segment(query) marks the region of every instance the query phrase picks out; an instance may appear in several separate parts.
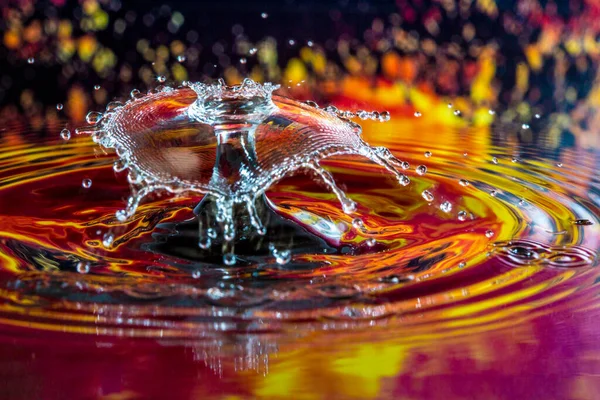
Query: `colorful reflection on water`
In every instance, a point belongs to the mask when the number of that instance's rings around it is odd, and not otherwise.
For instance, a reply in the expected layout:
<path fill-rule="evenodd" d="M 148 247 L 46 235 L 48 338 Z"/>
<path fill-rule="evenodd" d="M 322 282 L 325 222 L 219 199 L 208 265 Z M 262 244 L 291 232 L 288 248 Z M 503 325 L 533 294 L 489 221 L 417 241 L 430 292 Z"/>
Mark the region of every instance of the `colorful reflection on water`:
<path fill-rule="evenodd" d="M 301 397 L 430 397 L 459 398 L 484 394 L 493 398 L 549 395 L 552 399 L 579 393 L 590 399 L 599 387 L 590 374 L 597 369 L 595 332 L 598 232 L 597 153 L 580 150 L 563 151 L 558 162 L 522 151 L 515 163 L 514 148 L 503 146 L 487 128 L 454 128 L 393 114 L 389 124 L 364 122 L 364 138 L 375 145 L 385 145 L 411 165 L 411 185 L 401 188 L 381 168 L 360 159 L 334 159 L 323 163 L 358 204 L 365 225 L 357 229 L 332 196 L 303 175 L 283 180 L 267 193 L 279 212 L 344 245 L 309 248 L 291 245 L 293 261 L 288 265 L 277 265 L 270 254 L 250 257 L 246 266 L 220 267 L 198 263 L 193 252 L 176 256 L 153 248 L 174 227 L 168 223 L 191 218 L 195 199 L 156 198 L 143 204 L 132 221 L 122 224 L 113 217 L 129 191 L 124 175 L 113 171 L 114 156 L 100 154 L 88 138 L 77 137 L 66 142 L 57 137 L 41 140 L 16 130 L 3 137 L 1 219 L 3 353 L 13 362 L 2 364 L 5 388 L 19 398 L 25 393 L 46 398 L 58 397 L 66 375 L 79 377 L 69 391 L 76 397 L 130 397 L 174 393 L 182 397 L 225 396 L 283 398 L 292 392 Z M 107 231 L 115 233 L 110 249 L 101 243 Z M 420 195 L 426 188 L 436 197 L 431 203 Z M 419 176 L 413 168 L 426 163 L 428 172 Z M 453 205 L 447 213 L 439 207 L 446 200 Z M 86 177 L 93 181 L 88 189 L 80 184 Z M 547 383 L 557 373 L 565 378 Z M 589 226 L 574 222 L 587 219 Z M 515 376 L 527 383 L 515 384 Z"/>

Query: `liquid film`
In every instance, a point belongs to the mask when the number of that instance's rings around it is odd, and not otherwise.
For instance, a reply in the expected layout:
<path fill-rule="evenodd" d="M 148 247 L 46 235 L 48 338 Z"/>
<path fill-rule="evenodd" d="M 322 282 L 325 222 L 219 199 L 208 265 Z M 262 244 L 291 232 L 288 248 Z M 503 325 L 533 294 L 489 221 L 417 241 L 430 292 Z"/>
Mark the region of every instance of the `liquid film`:
<path fill-rule="evenodd" d="M 411 180 L 398 169 L 403 163 L 383 147 L 371 147 L 361 139 L 361 127 L 350 118 L 372 119 L 384 122 L 390 119 L 388 112 L 342 111 L 332 106 L 322 109 L 314 102 L 303 103 L 271 93 L 279 87 L 268 83 L 261 85 L 247 78 L 240 86 L 228 86 L 222 81 L 216 84 L 186 83 L 180 88 L 163 87 L 141 97 L 136 91 L 126 104 L 114 102 L 108 105 L 105 113 L 90 112 L 86 119 L 93 129 L 77 131 L 93 134 L 94 141 L 106 148 L 115 149 L 119 158 L 114 167 L 116 172 L 127 169 L 132 191 L 125 209 L 117 212 L 116 216 L 121 222 L 131 218 L 144 198 L 159 191 L 210 196 L 216 205 L 215 209 L 206 211 L 199 232 L 199 242 L 202 248 L 209 248 L 211 239 L 207 229 L 217 230 L 226 241 L 233 241 L 240 228 L 235 225 L 239 217 L 233 211 L 242 206 L 256 232 L 263 236 L 268 233 L 254 204 L 274 183 L 287 176 L 298 173 L 313 173 L 338 199 L 344 212 L 352 215 L 357 205 L 339 188 L 331 174 L 320 165 L 321 160 L 334 156 L 349 155 L 360 156 L 380 165 L 393 174 L 401 185 L 406 186 Z"/>

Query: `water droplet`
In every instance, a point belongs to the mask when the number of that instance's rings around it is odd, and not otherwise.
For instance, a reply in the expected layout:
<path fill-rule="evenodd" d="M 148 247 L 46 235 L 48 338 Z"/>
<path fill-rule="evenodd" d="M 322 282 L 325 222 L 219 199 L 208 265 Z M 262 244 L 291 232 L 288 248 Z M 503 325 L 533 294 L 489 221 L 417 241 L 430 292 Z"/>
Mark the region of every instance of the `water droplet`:
<path fill-rule="evenodd" d="M 563 164 L 559 162 L 560 163 L 558 163 L 555 165 L 559 168 L 562 168 L 563 166 Z"/>
<path fill-rule="evenodd" d="M 166 82 L 166 77 L 163 75 L 158 75 L 160 76 L 156 76 L 158 77 L 156 78 L 159 83 L 163 83 Z"/>
<path fill-rule="evenodd" d="M 513 163 L 517 163 L 518 161 L 519 160 L 515 157 L 511 159 L 512 164 Z"/>
<path fill-rule="evenodd" d="M 493 190 L 489 192 L 490 196 L 495 197 L 496 197 L 497 193 L 497 191 L 495 190 Z"/>
<path fill-rule="evenodd" d="M 63 110 L 64 107 L 62 103 L 58 103 L 56 106 L 56 109 L 59 111 Z"/>
<path fill-rule="evenodd" d="M 30 57 L 27 59 L 27 63 L 29 64 L 33 64 L 35 63 L 35 59 L 34 57 Z"/>
<path fill-rule="evenodd" d="M 485 232 L 485 236 L 488 238 L 492 238 L 494 236 L 494 232 L 492 230 L 488 230 Z"/>
<path fill-rule="evenodd" d="M 422 193 L 422 197 L 428 202 L 432 202 L 434 199 L 434 197 L 432 193 L 427 190 L 424 190 Z"/>
<path fill-rule="evenodd" d="M 196 270 L 192 272 L 192 278 L 197 279 L 199 279 L 201 276 L 201 271 L 197 270 Z"/>
<path fill-rule="evenodd" d="M 370 238 L 366 240 L 366 242 L 367 246 L 371 247 L 375 246 L 375 245 L 377 242 L 375 238 Z"/>
<path fill-rule="evenodd" d="M 424 154 L 424 155 L 426 158 L 430 158 L 432 156 L 432 152 L 428 151 L 427 150 Z"/>
<path fill-rule="evenodd" d="M 400 175 L 399 178 L 399 183 L 404 186 L 408 186 L 410 183 L 410 179 L 408 177 L 404 175 Z"/>
<path fill-rule="evenodd" d="M 70 140 L 71 136 L 71 133 L 68 128 L 64 128 L 60 133 L 60 137 L 64 140 L 66 141 Z"/>
<path fill-rule="evenodd" d="M 535 116 L 533 116 L 537 119 L 540 119 L 541 117 L 541 115 L 539 114 L 535 114 Z"/>
<path fill-rule="evenodd" d="M 357 113 L 358 117 L 363 120 L 366 120 L 370 118 L 370 113 L 364 110 L 359 110 Z"/>
<path fill-rule="evenodd" d="M 464 187 L 466 187 L 470 185 L 470 182 L 464 179 L 460 179 L 459 182 L 460 185 Z"/>
<path fill-rule="evenodd" d="M 578 220 L 574 220 L 573 223 L 575 225 L 584 226 L 588 226 L 593 225 L 593 222 L 587 219 L 576 219 Z"/>
<path fill-rule="evenodd" d="M 257 48 L 251 48 L 251 50 L 250 48 L 248 52 L 249 54 L 250 55 L 255 55 L 257 52 L 258 51 Z"/>
<path fill-rule="evenodd" d="M 400 167 L 404 170 L 406 170 L 410 168 L 410 164 L 408 162 L 404 161 L 403 161 L 401 162 L 400 163 Z"/>
<path fill-rule="evenodd" d="M 452 108 L 453 106 L 453 104 L 452 103 L 448 103 L 447 106 L 448 108 Z"/>
<path fill-rule="evenodd" d="M 468 153 L 466 152 L 464 152 L 463 155 L 463 157 L 468 157 Z"/>
<path fill-rule="evenodd" d="M 283 250 L 278 250 L 274 248 L 272 251 L 272 254 L 275 258 L 275 262 L 276 260 L 277 264 L 282 265 L 288 264 L 291 260 L 291 252 L 289 249 Z"/>
<path fill-rule="evenodd" d="M 459 221 L 465 221 L 467 219 L 467 215 L 466 211 L 461 211 L 458 213 L 458 217 Z"/>
<path fill-rule="evenodd" d="M 89 263 L 79 262 L 76 267 L 77 272 L 82 274 L 86 274 L 90 271 L 90 267 Z"/>
<path fill-rule="evenodd" d="M 110 233 L 106 233 L 103 237 L 102 243 L 105 248 L 110 248 L 114 240 L 114 236 Z"/>
<path fill-rule="evenodd" d="M 207 234 L 209 238 L 214 239 L 217 237 L 217 233 L 215 229 L 214 228 L 210 228 L 208 229 L 207 230 Z"/>
<path fill-rule="evenodd" d="M 137 89 L 132 89 L 130 93 L 130 97 L 133 99 L 139 98 L 141 96 L 141 92 Z"/>
<path fill-rule="evenodd" d="M 186 56 L 184 55 L 178 55 L 177 57 L 177 61 L 181 63 L 185 62 L 186 60 Z"/>
<path fill-rule="evenodd" d="M 96 124 L 101 120 L 102 116 L 102 114 L 98 112 L 92 111 L 86 115 L 86 122 L 91 125 L 95 125 Z"/>
<path fill-rule="evenodd" d="M 509 248 L 508 251 L 511 255 L 516 256 L 522 258 L 531 259 L 535 259 L 539 257 L 538 253 L 531 249 L 519 246 L 516 246 Z"/>
<path fill-rule="evenodd" d="M 459 268 L 464 268 L 466 265 L 466 263 L 464 262 L 460 262 L 458 265 Z"/>
<path fill-rule="evenodd" d="M 88 178 L 86 178 L 82 180 L 82 187 L 88 189 L 86 188 L 90 188 L 92 185 L 92 180 Z"/>
<path fill-rule="evenodd" d="M 198 245 L 201 249 L 205 250 L 211 247 L 211 240 L 208 236 L 207 238 L 202 238 L 198 241 Z"/>
<path fill-rule="evenodd" d="M 223 261 L 225 265 L 230 266 L 235 264 L 236 262 L 236 257 L 234 254 L 228 253 L 223 256 Z"/>
<path fill-rule="evenodd" d="M 531 127 L 527 124 L 525 123 L 523 124 L 522 125 L 522 129 L 526 130 L 530 128 Z"/>
<path fill-rule="evenodd" d="M 417 174 L 421 175 L 425 175 L 427 171 L 427 167 L 424 165 L 419 165 L 416 169 Z"/>
<path fill-rule="evenodd" d="M 262 14 L 261 12 L 261 17 L 264 19 L 268 18 L 269 15 L 265 12 L 263 12 Z"/>
<path fill-rule="evenodd" d="M 290 46 L 294 46 L 296 42 L 295 41 L 294 39 L 290 39 L 289 38 L 288 43 Z"/>
<path fill-rule="evenodd" d="M 360 230 L 364 229 L 364 225 L 363 221 L 359 218 L 355 218 L 352 222 L 353 227 L 358 230 Z"/>
<path fill-rule="evenodd" d="M 117 210 L 115 214 L 116 219 L 121 222 L 125 222 L 128 218 L 128 216 L 125 210 Z"/>
<path fill-rule="evenodd" d="M 493 157 L 492 159 L 492 163 L 494 164 L 498 164 L 498 160 L 497 157 Z"/>
<path fill-rule="evenodd" d="M 458 110 L 454 110 L 453 114 L 456 116 L 460 116 L 461 115 L 461 111 L 457 109 Z"/>
<path fill-rule="evenodd" d="M 495 115 L 496 112 L 494 111 L 496 110 L 490 109 L 489 108 L 488 113 L 491 115 Z"/>
<path fill-rule="evenodd" d="M 381 122 L 386 122 L 390 120 L 390 113 L 388 111 L 384 111 L 380 113 L 379 120 Z"/>
<path fill-rule="evenodd" d="M 247 63 L 247 59 L 243 57 L 242 58 L 241 57 L 239 61 L 240 63 L 241 64 L 245 64 Z"/>
<path fill-rule="evenodd" d="M 448 213 L 452 210 L 452 203 L 445 201 L 440 206 L 440 208 L 443 212 Z"/>
<path fill-rule="evenodd" d="M 313 41 L 310 40 L 308 41 L 307 42 L 308 47 L 312 47 L 314 45 Z"/>

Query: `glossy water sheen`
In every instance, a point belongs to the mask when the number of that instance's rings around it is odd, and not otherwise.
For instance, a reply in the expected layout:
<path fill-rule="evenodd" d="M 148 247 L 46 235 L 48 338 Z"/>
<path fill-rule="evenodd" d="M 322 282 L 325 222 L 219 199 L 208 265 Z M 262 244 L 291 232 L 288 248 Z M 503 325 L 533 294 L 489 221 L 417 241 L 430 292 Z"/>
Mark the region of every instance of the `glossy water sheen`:
<path fill-rule="evenodd" d="M 588 355 L 599 349 L 596 335 L 599 229 L 598 156 L 595 152 L 563 152 L 560 169 L 555 162 L 523 151 L 515 159 L 515 148 L 490 139 L 493 135 L 484 130 L 454 130 L 399 116 L 386 124 L 365 121 L 363 138 L 373 145 L 383 145 L 412 167 L 406 171 L 412 182 L 404 188 L 382 168 L 362 158 L 332 158 L 322 163 L 358 205 L 357 217 L 343 213 L 335 196 L 306 176 L 287 177 L 266 192 L 278 212 L 324 239 L 321 247 L 302 245 L 295 236 L 265 235 L 279 253 L 245 254 L 235 266 L 202 262 L 196 246 L 166 252 L 161 243 L 177 235 L 175 223 L 194 218 L 192 210 L 200 198 L 148 197 L 129 222 L 119 222 L 114 215 L 130 192 L 125 174 L 113 172 L 114 155 L 104 155 L 89 138 L 59 139 L 40 141 L 14 130 L 2 137 L 0 164 L 0 316 L 2 353 L 22 367 L 8 369 L 7 391 L 42 398 L 60 398 L 56 389 L 68 381 L 76 397 L 175 395 L 190 398 L 230 395 L 245 397 L 285 398 L 289 392 L 306 397 L 344 397 L 375 398 L 385 396 L 436 397 L 436 387 L 445 386 L 444 399 L 471 396 L 518 398 L 544 395 L 560 399 L 578 389 L 584 399 L 598 387 L 585 376 L 599 367 Z M 292 260 L 282 265 L 274 260 L 289 248 Z M 423 175 L 414 170 L 419 164 L 428 167 Z M 82 187 L 83 179 L 92 179 L 91 187 Z M 514 384 L 515 377 L 527 380 L 527 384 Z M 431 202 L 421 195 L 429 190 Z M 42 370 L 47 381 L 37 379 Z"/>

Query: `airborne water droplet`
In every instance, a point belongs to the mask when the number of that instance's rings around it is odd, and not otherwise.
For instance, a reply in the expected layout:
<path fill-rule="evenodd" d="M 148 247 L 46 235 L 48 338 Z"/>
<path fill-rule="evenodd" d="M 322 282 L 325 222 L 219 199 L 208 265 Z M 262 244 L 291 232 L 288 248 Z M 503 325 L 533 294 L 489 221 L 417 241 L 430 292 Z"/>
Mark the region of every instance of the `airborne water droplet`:
<path fill-rule="evenodd" d="M 236 257 L 234 254 L 228 253 L 223 256 L 223 261 L 225 265 L 230 266 L 235 264 L 236 262 Z"/>
<path fill-rule="evenodd" d="M 198 241 L 198 245 L 201 249 L 205 250 L 208 249 L 211 245 L 211 239 L 209 238 L 202 238 Z"/>
<path fill-rule="evenodd" d="M 357 230 L 361 230 L 364 229 L 364 225 L 363 221 L 359 218 L 355 218 L 352 222 L 353 227 L 357 229 Z"/>
<path fill-rule="evenodd" d="M 494 111 L 496 110 L 490 109 L 489 108 L 488 113 L 491 115 L 495 115 L 496 112 Z"/>
<path fill-rule="evenodd" d="M 530 127 L 529 125 L 524 123 L 523 125 L 522 123 L 522 129 L 526 130 L 530 128 Z"/>
<path fill-rule="evenodd" d="M 141 94 L 140 90 L 136 89 L 132 89 L 130 93 L 130 97 L 133 99 L 139 98 Z"/>
<path fill-rule="evenodd" d="M 420 175 L 425 175 L 427 171 L 427 167 L 424 165 L 420 165 L 416 168 L 416 172 Z"/>
<path fill-rule="evenodd" d="M 262 12 L 264 13 L 261 13 L 261 17 L 264 19 L 268 18 L 268 14 L 266 12 Z"/>
<path fill-rule="evenodd" d="M 257 48 L 251 48 L 251 50 L 250 48 L 248 52 L 249 54 L 250 55 L 255 55 L 257 52 L 258 51 Z"/>
<path fill-rule="evenodd" d="M 91 125 L 95 125 L 96 124 L 101 120 L 102 116 L 102 114 L 98 112 L 92 111 L 86 115 L 86 122 Z"/>
<path fill-rule="evenodd" d="M 59 111 L 63 110 L 63 106 L 64 107 L 62 103 L 59 103 L 56 105 L 56 109 Z"/>
<path fill-rule="evenodd" d="M 247 59 L 243 57 L 242 58 L 241 57 L 239 61 L 240 63 L 241 64 L 245 64 L 247 63 Z"/>
<path fill-rule="evenodd" d="M 27 59 L 27 63 L 29 64 L 33 64 L 35 63 L 35 59 L 34 57 L 30 57 Z"/>
<path fill-rule="evenodd" d="M 60 137 L 64 140 L 66 141 L 70 140 L 71 136 L 71 133 L 68 128 L 64 128 L 60 133 Z"/>
<path fill-rule="evenodd" d="M 558 163 L 555 165 L 559 168 L 562 168 L 563 166 L 563 164 L 559 162 L 560 163 Z"/>
<path fill-rule="evenodd" d="M 434 199 L 434 197 L 432 193 L 427 190 L 424 190 L 422 193 L 422 197 L 428 202 L 432 202 Z"/>
<path fill-rule="evenodd" d="M 88 178 L 86 178 L 82 180 L 82 187 L 88 189 L 86 188 L 90 188 L 92 185 L 92 180 Z"/>
<path fill-rule="evenodd" d="M 452 203 L 445 201 L 440 206 L 440 208 L 443 212 L 448 213 L 452 210 Z"/>
<path fill-rule="evenodd" d="M 459 110 L 454 110 L 453 114 L 456 116 L 460 116 L 461 115 L 461 111 Z"/>
<path fill-rule="evenodd" d="M 162 75 L 158 75 L 160 76 L 157 76 L 157 80 L 159 83 L 163 83 L 166 82 L 166 77 Z"/>
<path fill-rule="evenodd" d="M 426 158 L 430 158 L 432 156 L 432 152 L 428 151 L 427 150 L 424 154 L 424 155 Z"/>
<path fill-rule="evenodd" d="M 272 254 L 275 258 L 277 264 L 282 265 L 288 264 L 291 260 L 291 252 L 289 249 L 283 250 L 279 250 L 273 247 Z"/>
<path fill-rule="evenodd" d="M 114 240 L 114 236 L 110 233 L 106 233 L 103 237 L 102 243 L 105 248 L 110 248 Z"/>
<path fill-rule="evenodd" d="M 201 271 L 197 270 L 196 270 L 192 272 L 192 278 L 197 279 L 199 279 L 201 276 Z"/>
<path fill-rule="evenodd" d="M 184 55 L 178 55 L 177 57 L 177 61 L 181 63 L 186 61 L 186 56 Z"/>
<path fill-rule="evenodd" d="M 379 118 L 380 122 L 386 122 L 390 120 L 390 113 L 387 111 L 383 111 L 382 113 L 381 111 Z"/>
<path fill-rule="evenodd" d="M 94 88 L 95 91 L 97 91 L 101 89 L 101 86 L 99 85 L 95 85 Z"/>
<path fill-rule="evenodd" d="M 89 263 L 79 262 L 76 267 L 77 272 L 82 274 L 86 274 L 90 271 L 90 267 Z"/>

